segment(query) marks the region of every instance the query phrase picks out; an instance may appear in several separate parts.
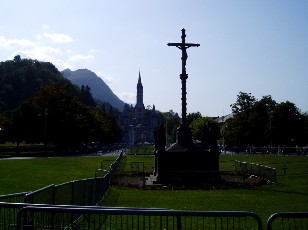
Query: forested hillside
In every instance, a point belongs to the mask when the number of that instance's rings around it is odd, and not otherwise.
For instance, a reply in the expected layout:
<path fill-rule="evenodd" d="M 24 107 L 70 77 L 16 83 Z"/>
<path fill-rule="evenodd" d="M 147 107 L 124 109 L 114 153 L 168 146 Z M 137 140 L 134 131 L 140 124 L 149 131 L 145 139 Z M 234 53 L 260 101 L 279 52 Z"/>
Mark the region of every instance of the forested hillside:
<path fill-rule="evenodd" d="M 62 72 L 63 76 L 69 80 L 73 83 L 81 87 L 83 85 L 88 85 L 94 98 L 106 103 L 108 103 L 118 110 L 122 111 L 124 107 L 124 102 L 122 101 L 116 96 L 105 82 L 93 72 L 89 70 L 85 69 L 80 69 L 73 71 L 69 70 L 71 69 L 67 69 L 63 71 Z"/>
<path fill-rule="evenodd" d="M 19 106 L 22 101 L 34 95 L 39 88 L 52 83 L 67 84 L 71 83 L 67 79 L 63 78 L 61 74 L 54 65 L 48 62 L 40 62 L 36 60 L 26 59 L 21 59 L 20 56 L 16 56 L 13 60 L 6 61 L 4 62 L 0 62 L 0 112 L 14 109 Z"/>
<path fill-rule="evenodd" d="M 31 143 L 39 143 L 52 144 L 58 147 L 58 149 L 65 149 L 79 146 L 83 143 L 98 141 L 104 143 L 111 143 L 118 140 L 121 134 L 120 127 L 115 118 L 103 112 L 101 109 L 97 108 L 88 86 L 83 86 L 80 88 L 64 78 L 54 65 L 48 62 L 41 62 L 36 60 L 26 59 L 21 59 L 19 55 L 12 60 L 0 63 L 0 141 L 5 142 L 10 141 L 19 143 L 25 141 Z"/>

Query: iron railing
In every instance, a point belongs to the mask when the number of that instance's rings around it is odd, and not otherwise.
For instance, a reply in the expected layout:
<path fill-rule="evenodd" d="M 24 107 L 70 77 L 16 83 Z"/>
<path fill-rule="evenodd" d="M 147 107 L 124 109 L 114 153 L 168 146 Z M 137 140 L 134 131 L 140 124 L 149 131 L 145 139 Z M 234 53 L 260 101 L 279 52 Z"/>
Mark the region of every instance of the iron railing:
<path fill-rule="evenodd" d="M 17 229 L 79 229 L 165 229 L 254 229 L 262 230 L 262 222 L 259 216 L 252 212 L 224 211 L 179 211 L 163 209 L 148 209 L 126 208 L 105 208 L 61 207 L 32 207 L 23 207 L 19 212 L 17 219 Z"/>
<path fill-rule="evenodd" d="M 267 222 L 267 228 L 268 230 L 283 229 L 294 229 L 298 230 L 302 229 L 304 230 L 308 229 L 308 212 L 284 212 L 282 213 L 276 213 L 270 216 Z"/>
<path fill-rule="evenodd" d="M 243 162 L 236 160 L 235 161 L 235 172 L 245 176 L 249 175 L 253 175 L 269 180 L 270 182 L 277 183 L 276 170 L 277 169 L 273 168 L 260 164 L 253 163 L 247 162 Z"/>
<path fill-rule="evenodd" d="M 53 184 L 32 192 L 26 192 L 6 195 L 0 196 L 0 230 L 5 229 L 15 229 L 17 212 L 23 207 L 31 205 L 41 206 L 60 205 L 69 205 L 92 206 L 97 204 L 103 200 L 108 191 L 112 174 L 116 171 L 120 164 L 122 158 L 121 154 L 110 167 L 110 170 L 102 177 L 98 177 L 87 179 L 73 181 L 57 185 Z"/>
<path fill-rule="evenodd" d="M 30 192 L 22 192 L 20 193 L 11 194 L 5 195 L 0 195 L 0 202 L 5 202 L 16 203 L 20 203 L 24 202 L 25 196 Z"/>

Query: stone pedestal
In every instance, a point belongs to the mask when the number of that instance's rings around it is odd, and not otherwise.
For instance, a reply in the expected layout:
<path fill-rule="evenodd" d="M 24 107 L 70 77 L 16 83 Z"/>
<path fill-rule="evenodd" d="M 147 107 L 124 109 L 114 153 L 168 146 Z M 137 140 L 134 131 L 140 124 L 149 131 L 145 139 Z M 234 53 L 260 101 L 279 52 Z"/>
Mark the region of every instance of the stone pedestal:
<path fill-rule="evenodd" d="M 165 133 L 163 125 L 160 126 L 156 134 L 157 138 L 155 156 L 155 170 L 154 174 L 157 180 L 153 183 L 165 184 L 188 185 L 198 185 L 219 180 L 220 179 L 219 170 L 219 153 L 217 149 L 217 129 L 215 125 L 208 124 L 204 127 L 203 132 L 202 143 L 198 145 L 192 143 L 190 128 L 182 125 L 178 128 L 178 141 L 166 150 L 164 141 L 165 137 Z"/>
<path fill-rule="evenodd" d="M 186 185 L 197 185 L 211 182 L 216 181 L 220 179 L 219 172 L 219 154 L 211 152 L 211 151 L 196 147 L 189 150 L 183 150 L 182 146 L 177 143 L 175 145 L 165 151 L 157 151 L 155 157 L 155 163 L 156 183 L 163 184 Z"/>

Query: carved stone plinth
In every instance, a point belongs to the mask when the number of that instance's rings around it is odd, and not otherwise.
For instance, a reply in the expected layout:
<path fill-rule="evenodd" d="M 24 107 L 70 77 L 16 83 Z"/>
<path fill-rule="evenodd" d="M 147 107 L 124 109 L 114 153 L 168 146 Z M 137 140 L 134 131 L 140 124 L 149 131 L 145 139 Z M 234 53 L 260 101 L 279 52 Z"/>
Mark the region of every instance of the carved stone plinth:
<path fill-rule="evenodd" d="M 219 153 L 214 153 L 209 150 L 205 150 L 201 148 L 196 148 L 188 150 L 184 150 L 182 146 L 177 143 L 165 151 L 157 151 L 155 157 L 156 162 L 155 163 L 156 183 L 163 184 L 188 185 L 196 185 L 216 181 L 220 179 L 219 172 Z"/>

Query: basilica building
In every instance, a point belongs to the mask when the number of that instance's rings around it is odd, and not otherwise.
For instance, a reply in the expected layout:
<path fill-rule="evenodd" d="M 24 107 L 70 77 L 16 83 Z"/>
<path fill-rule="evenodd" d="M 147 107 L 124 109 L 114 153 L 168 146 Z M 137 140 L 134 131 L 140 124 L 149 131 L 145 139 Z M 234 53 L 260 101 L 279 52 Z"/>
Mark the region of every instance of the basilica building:
<path fill-rule="evenodd" d="M 120 122 L 122 127 L 123 133 L 123 142 L 131 145 L 138 144 L 150 144 L 154 143 L 154 132 L 158 125 L 158 117 L 154 106 L 150 109 L 146 109 L 143 102 L 143 87 L 141 79 L 140 70 L 139 74 L 137 86 L 136 105 L 134 107 L 126 104 L 123 113 L 122 117 Z"/>

